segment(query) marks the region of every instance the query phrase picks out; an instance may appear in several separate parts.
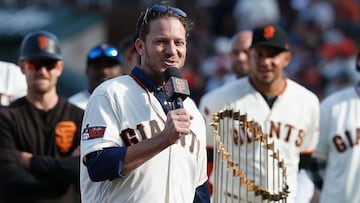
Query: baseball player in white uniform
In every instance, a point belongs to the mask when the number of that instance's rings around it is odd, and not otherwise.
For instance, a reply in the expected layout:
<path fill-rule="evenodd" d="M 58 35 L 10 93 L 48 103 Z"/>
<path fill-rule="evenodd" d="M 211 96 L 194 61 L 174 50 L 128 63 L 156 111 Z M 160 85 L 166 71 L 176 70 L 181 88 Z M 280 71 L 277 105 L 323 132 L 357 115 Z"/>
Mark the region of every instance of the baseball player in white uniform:
<path fill-rule="evenodd" d="M 12 63 L 8 62 L 0 61 L 0 105 L 5 106 L 9 105 L 11 102 L 17 99 L 26 95 L 27 91 L 27 87 L 25 75 L 23 74 L 18 66 Z"/>
<path fill-rule="evenodd" d="M 190 128 L 192 135 L 182 136 L 180 140 L 165 149 L 144 164 L 120 178 L 111 181 L 91 182 L 86 171 L 81 171 L 81 180 L 84 202 L 168 202 L 164 199 L 168 194 L 171 202 L 192 202 L 195 188 L 206 181 L 206 167 L 205 132 L 204 122 L 194 103 L 189 98 L 184 101 L 184 108 L 194 116 Z M 157 136 L 164 129 L 167 118 L 158 100 L 131 76 L 123 76 L 106 82 L 91 95 L 84 117 L 84 125 L 81 145 L 82 159 L 86 154 L 111 147 L 130 146 Z M 131 87 L 131 94 L 126 90 Z"/>
<path fill-rule="evenodd" d="M 262 131 L 268 134 L 269 143 L 273 142 L 276 150 L 279 150 L 280 157 L 284 159 L 287 175 L 287 182 L 290 193 L 287 199 L 289 203 L 295 202 L 295 197 L 297 190 L 297 179 L 300 154 L 313 153 L 315 149 L 318 138 L 319 116 L 319 100 L 315 94 L 290 79 L 284 78 L 283 71 L 290 61 L 291 57 L 286 40 L 286 35 L 284 31 L 281 27 L 274 25 L 269 25 L 253 29 L 253 39 L 250 51 L 251 69 L 248 77 L 242 78 L 234 82 L 226 84 L 213 93 L 201 100 L 207 100 L 207 104 L 200 106 L 200 110 L 205 116 L 206 123 L 210 123 L 215 112 L 228 108 L 247 114 L 247 118 L 257 122 L 262 126 Z M 256 158 L 254 166 L 248 168 L 248 175 L 252 173 L 255 166 L 255 174 L 260 177 L 259 166 L 264 167 L 264 163 L 260 163 L 259 156 L 255 155 Z M 262 172 L 262 185 L 259 180 L 255 180 L 255 184 L 261 185 L 265 188 L 266 179 L 269 184 L 269 192 L 278 188 L 272 188 L 273 184 L 273 179 L 264 177 L 266 173 Z M 240 199 L 245 203 L 245 194 L 240 194 Z M 255 153 L 258 154 L 260 150 L 260 146 L 256 145 Z M 208 134 L 207 138 L 209 141 L 214 134 Z M 252 150 L 248 150 L 248 156 L 252 157 Z M 240 168 L 244 171 L 246 166 L 240 164 Z M 261 202 L 261 198 L 255 198 L 255 201 Z M 253 197 L 249 197 L 249 200 L 253 201 Z M 244 146 L 240 145 L 241 151 Z M 237 193 L 232 196 L 239 196 Z M 232 156 L 237 156 L 235 152 Z M 270 174 L 272 173 L 269 166 Z"/>
<path fill-rule="evenodd" d="M 149 7 L 140 16 L 137 24 L 138 36 L 135 43 L 136 48 L 141 57 L 141 66 L 133 68 L 129 75 L 121 76 L 106 81 L 96 88 L 90 97 L 84 114 L 82 131 L 81 148 L 81 193 L 83 202 L 127 202 L 146 203 L 150 202 L 163 203 L 175 203 L 210 202 L 208 187 L 206 169 L 207 160 L 206 153 L 206 144 L 205 123 L 194 102 L 188 96 L 183 103 L 183 108 L 173 109 L 171 103 L 167 101 L 163 87 L 165 80 L 162 74 L 170 66 L 180 68 L 184 66 L 186 55 L 187 34 L 190 28 L 186 13 L 180 9 L 164 5 L 154 5 Z"/>
<path fill-rule="evenodd" d="M 326 161 L 326 165 L 320 197 L 320 203 L 356 203 L 360 202 L 360 187 L 359 183 L 360 177 L 360 149 L 359 145 L 360 133 L 360 82 L 355 85 L 338 91 L 328 96 L 321 102 L 320 111 L 320 136 L 315 157 L 323 161 Z M 358 54 L 357 61 L 357 68 L 360 72 L 360 59 Z"/>

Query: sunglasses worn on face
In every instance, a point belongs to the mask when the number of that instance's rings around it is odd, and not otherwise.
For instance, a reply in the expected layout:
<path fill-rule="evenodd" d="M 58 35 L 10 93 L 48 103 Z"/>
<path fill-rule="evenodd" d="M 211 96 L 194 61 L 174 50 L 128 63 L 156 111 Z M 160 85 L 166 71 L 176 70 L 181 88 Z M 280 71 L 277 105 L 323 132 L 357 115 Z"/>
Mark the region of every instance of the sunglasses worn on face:
<path fill-rule="evenodd" d="M 113 47 L 109 47 L 105 49 L 97 48 L 96 48 L 90 51 L 88 55 L 88 59 L 92 60 L 101 56 L 105 56 L 107 57 L 114 58 L 118 57 L 119 54 L 117 49 Z"/>
<path fill-rule="evenodd" d="M 29 69 L 33 71 L 37 71 L 44 67 L 48 70 L 54 69 L 58 60 L 48 59 L 44 60 L 44 59 L 40 60 L 30 60 L 26 62 Z"/>
<path fill-rule="evenodd" d="M 181 17 L 186 18 L 187 16 L 187 14 L 182 10 L 178 8 L 172 7 L 167 7 L 159 5 L 155 5 L 157 6 L 148 7 L 144 15 L 142 24 L 147 24 L 147 20 L 149 13 L 154 12 L 165 12 L 169 10 L 170 10 L 174 13 L 180 16 Z"/>

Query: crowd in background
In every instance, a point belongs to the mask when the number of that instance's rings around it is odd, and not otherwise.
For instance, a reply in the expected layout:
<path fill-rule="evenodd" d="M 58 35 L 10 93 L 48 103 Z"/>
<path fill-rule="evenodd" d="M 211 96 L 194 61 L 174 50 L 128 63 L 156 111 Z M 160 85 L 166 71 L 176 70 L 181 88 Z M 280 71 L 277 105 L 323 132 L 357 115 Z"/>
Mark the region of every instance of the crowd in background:
<path fill-rule="evenodd" d="M 230 80 L 231 71 L 228 58 L 230 38 L 237 32 L 241 30 L 249 30 L 256 26 L 275 22 L 285 28 L 289 36 L 290 48 L 293 56 L 290 65 L 285 69 L 287 76 L 305 86 L 318 95 L 320 99 L 337 89 L 341 88 L 356 81 L 359 77 L 355 72 L 353 65 L 360 41 L 360 0 L 221 0 L 209 0 L 185 1 L 167 0 L 173 5 L 187 11 L 189 17 L 193 19 L 195 26 L 190 36 L 187 61 L 185 65 L 184 74 L 190 85 L 192 98 L 198 103 L 201 96 L 205 93 L 217 87 Z M 123 5 L 134 4 L 133 7 L 143 8 L 159 0 L 140 0 L 126 3 L 125 1 L 106 1 L 106 8 L 114 10 L 118 13 L 127 13 L 127 21 L 116 15 L 111 15 L 107 18 L 116 23 L 109 28 L 109 42 L 114 44 L 118 43 L 121 50 L 124 42 L 131 33 L 135 33 L 135 19 L 130 14 L 122 9 L 128 9 Z M 98 11 L 90 10 L 89 12 L 103 12 L 114 13 L 104 8 Z M 92 1 L 91 5 L 98 3 L 100 8 L 105 1 Z M 115 34 L 119 37 L 114 38 L 114 27 L 120 30 L 120 34 Z M 123 24 L 128 21 L 132 21 L 130 28 Z M 65 5 L 70 5 L 70 1 L 64 1 Z M 71 5 L 76 8 L 77 4 Z"/>
<path fill-rule="evenodd" d="M 320 99 L 327 95 L 356 81 L 359 77 L 353 66 L 360 41 L 358 33 L 360 29 L 360 1 L 356 0 L 250 0 L 214 0 L 212 1 L 198 1 L 196 5 L 195 28 L 191 36 L 187 63 L 185 67 L 185 75 L 189 82 L 193 99 L 197 102 L 204 93 L 228 81 L 231 71 L 228 58 L 229 50 L 229 40 L 237 31 L 250 29 L 256 26 L 271 23 L 277 23 L 284 27 L 289 35 L 293 60 L 285 70 L 288 77 L 302 84 L 318 95 Z"/>

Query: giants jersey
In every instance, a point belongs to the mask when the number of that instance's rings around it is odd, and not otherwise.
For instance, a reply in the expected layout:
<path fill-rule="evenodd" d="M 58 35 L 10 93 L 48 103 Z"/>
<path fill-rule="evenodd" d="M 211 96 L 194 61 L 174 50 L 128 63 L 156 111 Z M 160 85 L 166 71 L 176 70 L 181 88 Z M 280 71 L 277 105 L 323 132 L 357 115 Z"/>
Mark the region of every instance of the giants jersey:
<path fill-rule="evenodd" d="M 207 123 L 211 120 L 212 114 L 222 109 L 229 108 L 238 111 L 242 114 L 247 114 L 247 120 L 253 120 L 259 123 L 262 128 L 262 131 L 268 134 L 268 143 L 274 143 L 275 149 L 274 151 L 279 150 L 280 158 L 284 159 L 287 177 L 287 182 L 290 192 L 288 202 L 294 202 L 294 197 L 296 193 L 298 168 L 300 153 L 312 153 L 315 149 L 318 140 L 319 110 L 319 101 L 315 94 L 289 79 L 286 79 L 286 86 L 282 93 L 279 95 L 271 109 L 261 94 L 253 88 L 247 77 L 225 85 L 219 89 L 210 94 L 210 98 L 200 109 L 206 117 Z M 255 177 L 260 177 L 260 166 L 262 173 L 261 172 L 262 180 L 255 180 L 255 185 L 263 185 L 264 188 L 269 188 L 271 193 L 273 185 L 273 180 L 277 180 L 277 177 L 273 178 L 266 178 L 264 171 L 268 170 L 269 174 L 273 174 L 271 165 L 265 170 L 266 165 L 258 160 L 260 151 L 264 153 L 265 150 L 261 149 L 259 144 L 253 146 L 251 142 L 247 144 L 256 149 L 248 148 L 247 157 L 255 157 L 255 162 L 249 161 L 247 168 L 247 177 L 251 176 L 256 173 Z M 245 164 L 240 164 L 240 169 L 245 171 Z M 239 150 L 234 142 L 229 144 L 234 146 L 235 150 Z M 244 143 L 241 143 L 239 148 L 244 151 Z M 208 137 L 213 136 L 213 132 L 208 132 Z M 243 161 L 245 153 L 240 153 Z M 237 152 L 232 155 L 237 159 Z M 268 187 L 264 185 L 268 180 Z M 277 184 L 275 184 L 274 191 L 277 187 Z"/>
<path fill-rule="evenodd" d="M 22 73 L 19 67 L 12 63 L 0 61 L 0 105 L 7 106 L 13 101 L 17 99 L 26 95 L 27 91 L 27 87 L 25 75 Z"/>
<path fill-rule="evenodd" d="M 341 202 L 352 203 L 356 203 L 360 202 L 360 187 L 359 183 L 360 177 L 360 144 L 360 87 L 358 84 L 357 89 L 353 87 L 349 87 L 329 96 L 322 101 L 320 111 L 320 135 L 316 153 L 315 155 L 321 158 L 325 158 L 327 161 L 324 178 L 324 182 L 321 194 L 320 201 L 322 203 L 336 203 Z"/>
<path fill-rule="evenodd" d="M 121 178 L 99 182 L 91 182 L 86 167 L 82 161 L 81 166 L 81 190 L 83 202 L 130 202 L 145 203 L 152 202 L 163 203 L 167 202 L 176 203 L 193 202 L 195 188 L 205 183 L 207 179 L 206 171 L 205 126 L 204 121 L 194 102 L 188 97 L 184 102 L 184 108 L 194 116 L 191 126 L 192 135 L 182 136 L 178 142 L 165 149 L 154 157 Z M 81 146 L 81 161 L 89 153 L 108 147 L 119 147 L 130 146 L 159 134 L 164 127 L 166 116 L 161 105 L 154 95 L 147 90 L 130 76 L 126 75 L 105 81 L 94 91 L 89 100 L 85 113 L 83 122 Z"/>
<path fill-rule="evenodd" d="M 84 90 L 82 91 L 77 93 L 73 95 L 68 98 L 69 102 L 76 105 L 77 106 L 82 109 L 85 109 L 89 98 L 91 94 L 90 93 L 88 90 Z"/>

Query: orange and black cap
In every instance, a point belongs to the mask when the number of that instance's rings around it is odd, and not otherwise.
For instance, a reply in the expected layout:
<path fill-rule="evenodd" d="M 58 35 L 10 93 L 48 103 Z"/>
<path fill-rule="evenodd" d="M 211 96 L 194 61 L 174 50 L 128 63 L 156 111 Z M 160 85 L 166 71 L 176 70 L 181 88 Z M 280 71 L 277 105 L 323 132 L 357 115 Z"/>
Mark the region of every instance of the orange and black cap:
<path fill-rule="evenodd" d="M 284 51 L 288 51 L 289 49 L 289 45 L 287 39 L 287 35 L 285 31 L 280 26 L 276 25 L 264 25 L 266 26 L 257 27 L 253 29 L 253 38 L 252 42 L 251 47 L 262 46 L 267 46 L 277 48 L 280 50 Z"/>
<path fill-rule="evenodd" d="M 19 60 L 26 60 L 36 58 L 48 58 L 58 60 L 62 60 L 62 57 L 60 48 L 59 43 L 57 37 L 53 34 L 49 32 L 45 31 L 36 31 L 28 34 L 23 38 L 20 49 L 20 55 Z"/>

